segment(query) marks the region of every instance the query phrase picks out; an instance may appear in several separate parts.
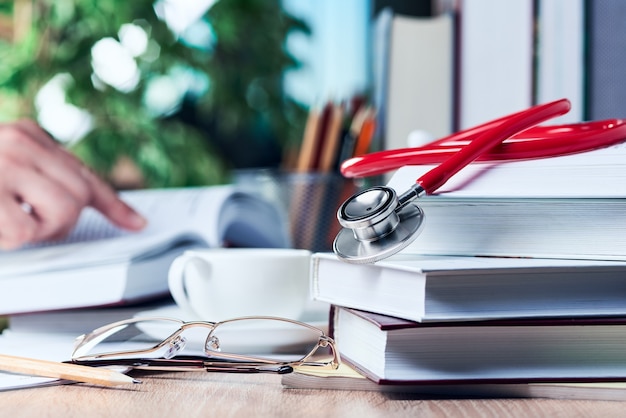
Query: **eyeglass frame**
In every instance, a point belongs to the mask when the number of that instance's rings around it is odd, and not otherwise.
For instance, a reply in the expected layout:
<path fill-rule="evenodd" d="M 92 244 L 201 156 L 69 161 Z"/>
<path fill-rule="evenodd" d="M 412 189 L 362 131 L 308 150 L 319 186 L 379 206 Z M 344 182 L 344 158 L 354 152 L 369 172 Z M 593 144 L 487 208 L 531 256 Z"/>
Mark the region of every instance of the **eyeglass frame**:
<path fill-rule="evenodd" d="M 341 361 L 334 340 L 318 327 L 299 321 L 287 318 L 268 316 L 245 316 L 215 322 L 207 321 L 185 321 L 174 318 L 162 317 L 140 317 L 118 321 L 104 325 L 88 333 L 78 336 L 75 340 L 70 362 L 77 364 L 93 366 L 125 366 L 135 369 L 173 371 L 193 371 L 204 370 L 208 372 L 255 373 L 265 372 L 283 374 L 293 372 L 294 368 L 302 366 L 310 366 L 337 369 Z M 219 325 L 243 320 L 263 320 L 284 322 L 303 327 L 319 333 L 318 341 L 312 349 L 298 360 L 282 361 L 231 353 L 219 352 L 221 359 L 211 359 L 211 352 L 207 350 L 207 345 L 214 331 Z M 92 339 L 100 336 L 108 331 L 118 327 L 148 321 L 166 321 L 178 323 L 180 327 L 158 343 L 149 349 L 116 351 L 91 355 L 76 356 L 76 352 Z M 175 348 L 180 341 L 179 337 L 186 330 L 194 327 L 201 327 L 210 329 L 203 345 L 204 352 L 209 357 L 193 356 L 176 356 L 169 358 L 129 357 L 124 359 L 123 356 L 147 355 L 168 346 Z M 329 348 L 332 354 L 332 360 L 323 362 L 310 361 L 311 357 L 321 348 Z"/>

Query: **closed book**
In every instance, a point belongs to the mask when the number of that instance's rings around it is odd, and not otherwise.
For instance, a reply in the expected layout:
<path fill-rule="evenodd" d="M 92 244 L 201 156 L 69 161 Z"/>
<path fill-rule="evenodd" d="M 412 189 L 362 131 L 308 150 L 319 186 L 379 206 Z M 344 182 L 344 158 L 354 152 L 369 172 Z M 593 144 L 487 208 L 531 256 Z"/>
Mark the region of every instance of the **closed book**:
<path fill-rule="evenodd" d="M 599 150 L 559 157 L 501 163 L 473 163 L 461 170 L 434 194 L 415 200 L 424 212 L 424 226 L 420 235 L 404 250 L 409 253 L 435 255 L 465 255 L 626 260 L 626 147 L 622 144 Z M 433 166 L 405 166 L 395 172 L 387 184 L 400 194 L 409 188 L 423 174 L 430 170 Z"/>
<path fill-rule="evenodd" d="M 536 15 L 536 71 L 535 75 L 536 97 L 536 103 L 545 103 L 565 97 L 569 99 L 572 107 L 568 113 L 557 118 L 550 120 L 548 124 L 580 122 L 584 120 L 585 98 L 585 56 L 586 52 L 585 19 L 585 0 L 538 0 Z"/>
<path fill-rule="evenodd" d="M 75 228 L 65 240 L 30 246 L 17 250 L 0 252 L 0 315 L 67 309 L 127 304 L 162 297 L 169 294 L 167 273 L 172 260 L 187 249 L 213 247 L 286 247 L 290 246 L 285 216 L 279 208 L 255 194 L 240 190 L 233 186 L 210 186 L 206 187 L 138 190 L 121 193 L 121 198 L 147 218 L 148 226 L 140 232 L 128 232 L 115 227 L 99 213 L 89 207 L 83 211 Z"/>
<path fill-rule="evenodd" d="M 406 148 L 409 135 L 412 131 L 418 130 L 425 131 L 434 137 L 451 134 L 453 126 L 454 50 L 454 19 L 452 13 L 443 13 L 437 16 L 419 17 L 394 14 L 389 18 L 388 11 L 382 11 L 379 23 L 388 25 L 388 29 L 377 28 L 381 36 L 390 36 L 387 42 L 378 41 L 389 48 L 386 53 L 380 54 L 387 60 L 385 79 L 377 81 L 387 84 L 378 88 L 387 93 L 382 104 L 376 103 L 382 111 L 384 135 L 384 149 Z"/>
<path fill-rule="evenodd" d="M 400 254 L 374 264 L 352 264 L 344 262 L 331 253 L 315 253 L 312 258 L 311 292 L 314 299 L 332 304 L 375 312 L 421 322 L 481 320 L 486 319 L 533 317 L 562 317 L 596 315 L 626 315 L 626 263 L 610 261 L 438 256 L 417 256 L 409 254 Z"/>
<path fill-rule="evenodd" d="M 511 383 L 615 381 L 623 380 L 626 375 L 626 352 L 623 348 L 626 341 L 626 317 L 578 318 L 460 322 L 424 324 L 336 306 L 332 325 L 335 341 L 343 360 L 379 384 L 452 383 Z"/>
<path fill-rule="evenodd" d="M 457 53 L 459 85 L 458 92 L 458 129 L 464 129 L 488 121 L 499 116 L 521 110 L 530 106 L 533 98 L 534 40 L 533 1 L 525 0 L 463 0 L 460 4 Z"/>
<path fill-rule="evenodd" d="M 585 84 L 586 90 L 586 112 L 585 116 L 587 120 L 610 118 L 626 118 L 626 86 L 622 80 L 626 71 L 626 57 L 621 53 L 626 47 L 626 26 L 624 22 L 626 15 L 626 2 L 619 0 L 586 1 L 586 31 L 587 55 Z"/>

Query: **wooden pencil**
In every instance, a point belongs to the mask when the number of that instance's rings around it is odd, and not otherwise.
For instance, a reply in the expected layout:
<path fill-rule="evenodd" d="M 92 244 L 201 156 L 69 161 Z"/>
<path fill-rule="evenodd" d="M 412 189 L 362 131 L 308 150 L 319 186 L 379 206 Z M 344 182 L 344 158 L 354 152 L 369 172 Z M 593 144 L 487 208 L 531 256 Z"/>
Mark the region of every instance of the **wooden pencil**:
<path fill-rule="evenodd" d="M 124 384 L 141 383 L 141 382 L 129 376 L 119 372 L 108 369 L 65 363 L 0 354 L 0 371 L 22 374 L 26 375 L 61 379 L 107 386 L 112 386 Z"/>

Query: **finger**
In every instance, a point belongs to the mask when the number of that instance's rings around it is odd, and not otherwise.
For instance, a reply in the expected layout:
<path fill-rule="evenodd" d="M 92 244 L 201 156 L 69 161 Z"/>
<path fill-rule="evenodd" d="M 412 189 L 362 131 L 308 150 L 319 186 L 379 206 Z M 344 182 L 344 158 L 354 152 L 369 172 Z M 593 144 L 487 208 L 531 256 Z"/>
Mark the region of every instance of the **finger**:
<path fill-rule="evenodd" d="M 81 206 L 86 206 L 92 199 L 92 186 L 88 180 L 83 176 L 84 166 L 75 156 L 61 152 L 49 149 L 45 149 L 41 147 L 33 152 L 37 155 L 32 162 L 34 169 L 60 186 L 73 196 L 76 201 L 80 202 Z"/>
<path fill-rule="evenodd" d="M 91 194 L 91 200 L 88 204 L 100 212 L 116 225 L 125 229 L 134 230 L 140 230 L 146 226 L 147 221 L 144 217 L 123 201 L 111 187 L 85 166 L 81 171 L 83 178 L 87 181 L 90 186 Z"/>
<path fill-rule="evenodd" d="M 42 145 L 50 148 L 54 148 L 59 147 L 59 143 L 52 138 L 47 132 L 36 123 L 32 120 L 24 119 L 25 120 L 20 120 L 13 123 L 7 127 L 8 129 L 13 128 L 18 129 L 27 136 L 35 140 Z"/>
<path fill-rule="evenodd" d="M 66 188 L 82 206 L 90 206 L 99 211 L 114 224 L 125 229 L 134 230 L 139 230 L 146 226 L 146 219 L 119 198 L 114 189 L 76 159 L 72 158 L 75 164 L 71 168 L 60 164 L 51 164 L 40 169 Z"/>
<path fill-rule="evenodd" d="M 19 203 L 25 202 L 31 207 L 30 216 L 37 223 L 37 229 L 30 235 L 33 242 L 46 240 L 69 232 L 76 222 L 84 205 L 81 200 L 77 200 L 73 194 L 59 184 L 35 170 L 20 167 L 16 169 L 11 182 L 11 194 L 17 197 Z"/>
<path fill-rule="evenodd" d="M 45 148 L 56 155 L 58 157 L 71 164 L 72 169 L 82 166 L 82 162 L 73 154 L 61 144 L 53 139 L 52 137 L 37 124 L 31 120 L 21 120 L 14 124 L 20 132 L 22 132 L 28 139 L 32 139 Z"/>
<path fill-rule="evenodd" d="M 55 141 L 38 125 L 32 121 L 28 120 L 23 120 L 16 123 L 20 130 L 27 135 L 21 140 L 26 142 L 33 140 L 44 148 L 40 152 L 49 153 L 49 160 L 35 159 L 35 162 L 39 161 L 43 161 L 40 168 L 49 174 L 53 175 L 55 179 L 64 183 L 73 179 L 77 184 L 84 185 L 85 181 L 80 174 L 85 167 L 82 161 L 59 143 Z M 79 186 L 79 194 L 83 193 Z M 74 186 L 69 189 L 74 191 Z"/>
<path fill-rule="evenodd" d="M 53 141 L 34 123 L 27 121 L 21 121 L 9 126 L 2 126 L 0 146 L 3 158 L 11 160 L 16 163 L 39 170 L 74 194 L 76 199 L 87 201 L 89 197 L 88 183 L 81 177 L 80 172 L 83 166 L 79 160 Z"/>
<path fill-rule="evenodd" d="M 0 204 L 0 248 L 4 250 L 9 250 L 18 248 L 26 244 L 34 241 L 38 227 L 38 221 L 23 210 L 16 196 L 13 196 L 4 192 L 0 192 L 0 196 L 2 196 L 2 204 Z"/>
<path fill-rule="evenodd" d="M 88 204 L 100 212 L 115 224 L 125 229 L 136 230 L 142 229 L 146 224 L 146 219 L 120 199 L 115 191 L 84 165 L 72 154 L 62 147 L 58 146 L 40 127 L 31 121 L 26 120 L 21 122 L 20 126 L 27 132 L 37 138 L 40 142 L 48 144 L 52 142 L 55 146 L 49 149 L 53 152 L 58 153 L 60 157 L 59 164 L 51 164 L 40 167 L 44 171 L 58 181 L 61 182 L 79 198 L 85 195 L 84 184 L 81 180 L 86 181 L 90 196 Z M 69 171 L 79 170 L 80 176 L 70 175 Z"/>
<path fill-rule="evenodd" d="M 24 120 L 13 125 L 17 126 L 10 135 L 4 136 L 13 140 L 7 146 L 15 159 L 26 165 L 32 165 L 38 171 L 58 184 L 73 196 L 80 206 L 90 205 L 101 212 L 106 217 L 115 224 L 125 229 L 138 230 L 145 226 L 146 220 L 119 198 L 112 188 L 84 166 L 77 158 L 55 142 L 35 123 Z"/>

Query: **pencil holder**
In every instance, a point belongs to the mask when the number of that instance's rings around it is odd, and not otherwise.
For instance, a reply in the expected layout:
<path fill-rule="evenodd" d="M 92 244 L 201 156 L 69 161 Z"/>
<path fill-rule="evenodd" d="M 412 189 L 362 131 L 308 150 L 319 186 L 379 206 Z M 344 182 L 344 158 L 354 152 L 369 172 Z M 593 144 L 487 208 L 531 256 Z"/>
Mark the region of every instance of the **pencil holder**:
<path fill-rule="evenodd" d="M 316 252 L 332 251 L 332 243 L 340 228 L 336 214 L 340 205 L 353 194 L 369 185 L 373 179 L 347 179 L 338 173 L 288 173 L 270 170 L 244 170 L 235 172 L 235 183 L 248 191 L 253 190 L 268 199 L 277 203 L 284 212 L 290 234 L 292 248 L 305 249 Z"/>

